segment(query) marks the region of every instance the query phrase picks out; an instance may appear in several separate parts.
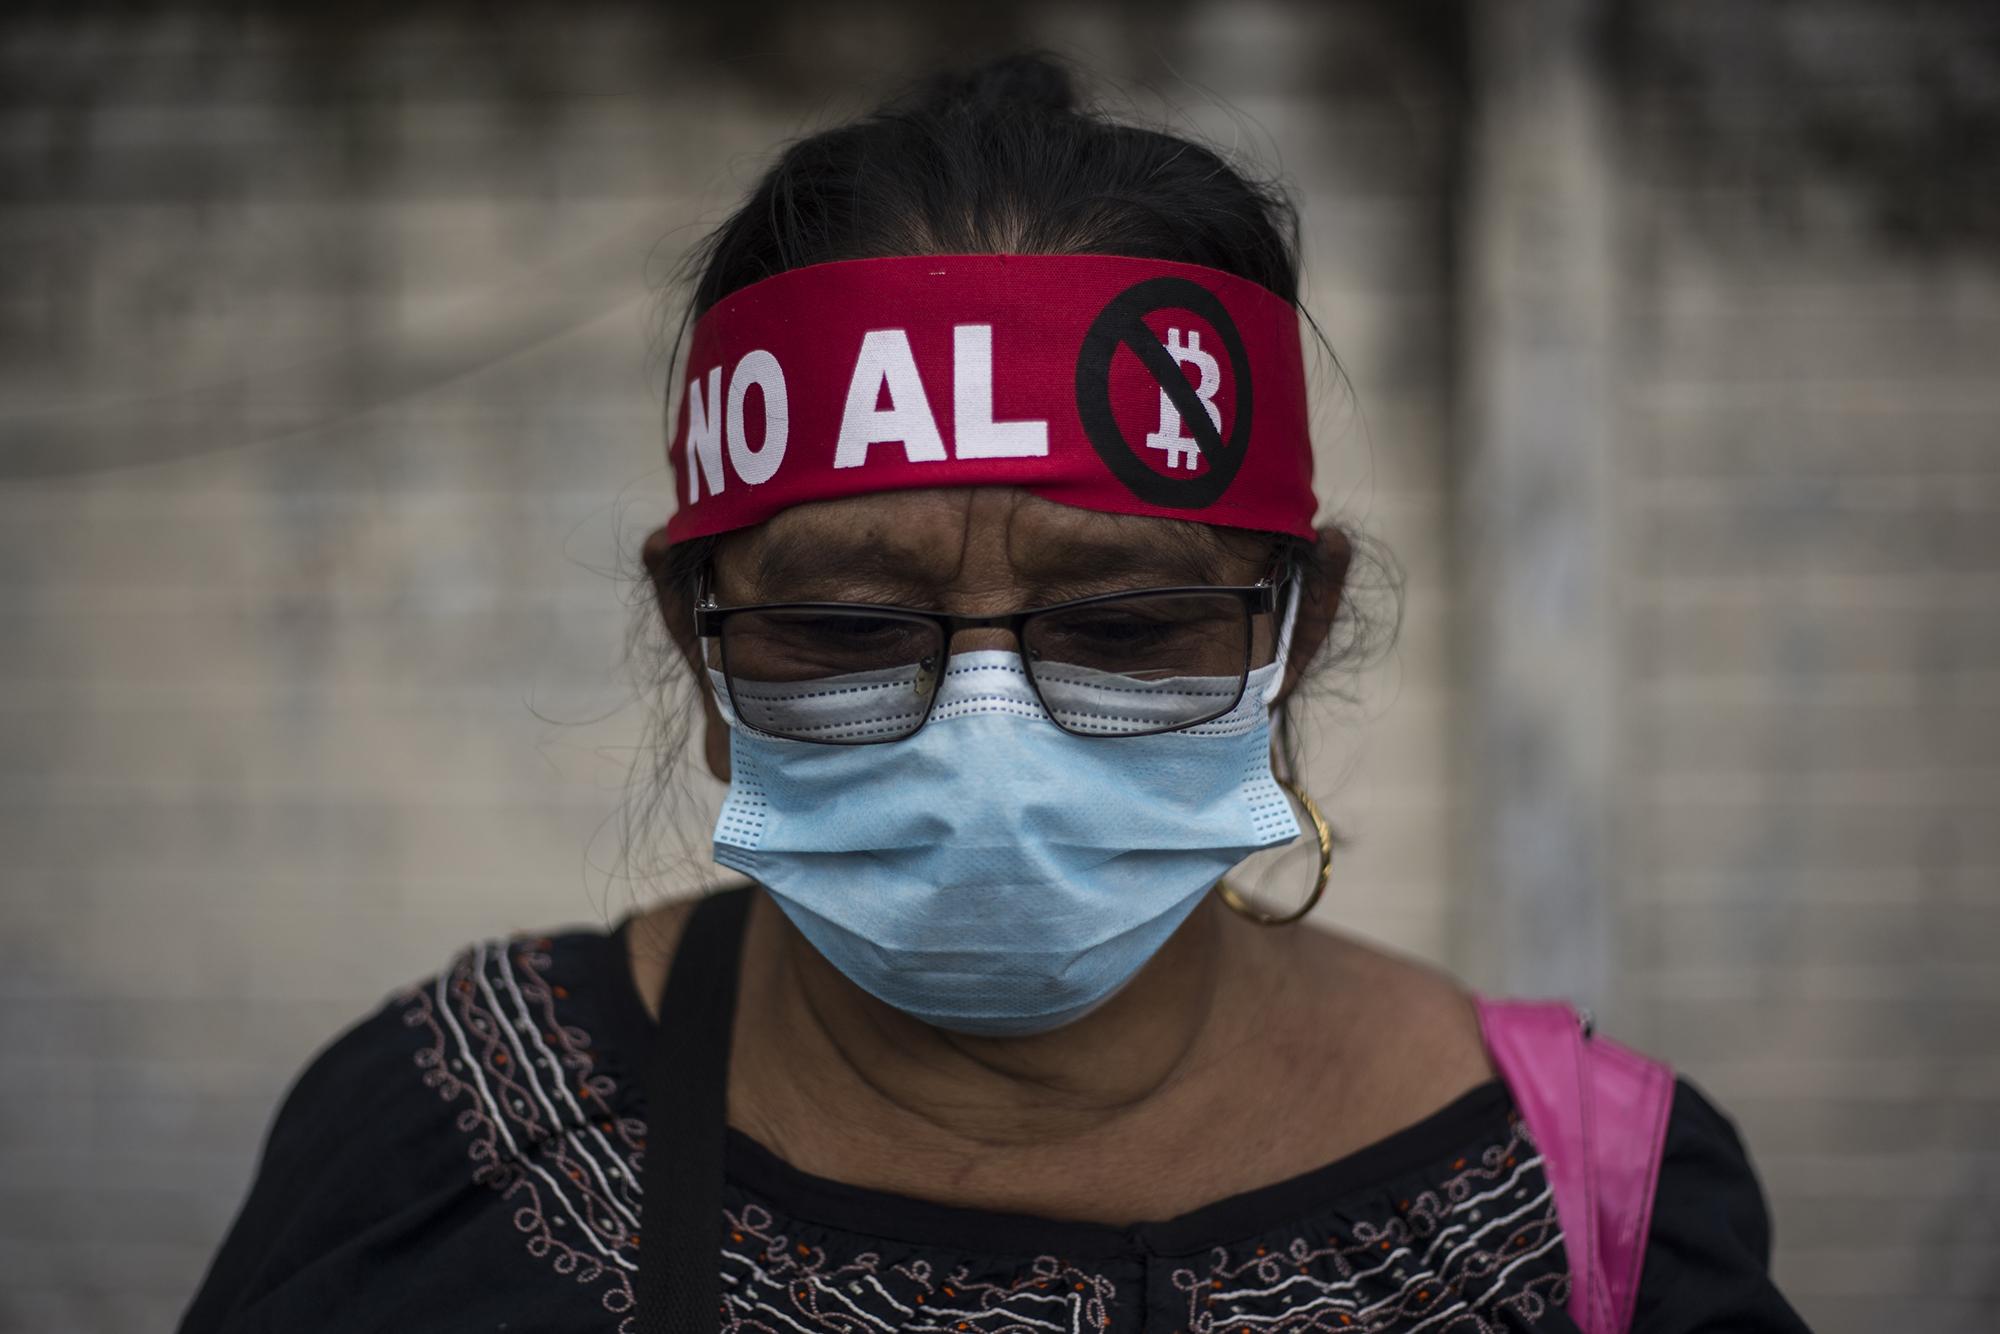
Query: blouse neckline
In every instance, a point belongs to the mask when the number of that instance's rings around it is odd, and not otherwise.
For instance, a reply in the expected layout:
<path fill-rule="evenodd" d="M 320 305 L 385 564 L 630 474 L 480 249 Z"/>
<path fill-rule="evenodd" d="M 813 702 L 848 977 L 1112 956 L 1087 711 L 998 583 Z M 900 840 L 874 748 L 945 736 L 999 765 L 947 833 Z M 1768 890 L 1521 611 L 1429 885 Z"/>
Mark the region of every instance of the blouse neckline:
<path fill-rule="evenodd" d="M 1503 1080 L 1496 1077 L 1466 1091 L 1448 1104 L 1371 1143 L 1291 1177 L 1236 1192 L 1167 1219 L 1120 1225 L 997 1211 L 944 1203 L 828 1178 L 800 1169 L 737 1126 L 725 1127 L 725 1169 L 728 1179 L 795 1219 L 868 1236 L 984 1254 L 1040 1255 L 1055 1249 L 1078 1258 L 1103 1258 L 1134 1253 L 1186 1254 L 1236 1242 L 1283 1227 L 1349 1197 L 1380 1190 L 1399 1179 L 1450 1159 L 1503 1126 L 1513 1102 Z M 659 1027 L 646 1009 L 630 966 L 628 935 L 632 914 L 601 936 L 609 955 L 602 966 L 609 983 L 609 1014 L 640 1093 Z"/>

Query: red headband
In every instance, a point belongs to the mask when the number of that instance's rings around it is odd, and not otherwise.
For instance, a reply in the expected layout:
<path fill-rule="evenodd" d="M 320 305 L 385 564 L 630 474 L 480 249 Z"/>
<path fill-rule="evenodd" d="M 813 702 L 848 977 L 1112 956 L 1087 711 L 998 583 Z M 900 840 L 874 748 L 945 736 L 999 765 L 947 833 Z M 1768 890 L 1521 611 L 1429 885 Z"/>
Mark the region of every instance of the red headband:
<path fill-rule="evenodd" d="M 666 531 L 673 542 L 756 524 L 801 502 L 904 488 L 1007 484 L 1071 506 L 1312 537 L 1315 505 L 1303 361 L 1296 313 L 1290 303 L 1255 282 L 1200 265 L 1115 256 L 982 254 L 875 258 L 822 263 L 759 280 L 716 303 L 694 326 L 678 424 L 668 450 L 681 502 Z"/>

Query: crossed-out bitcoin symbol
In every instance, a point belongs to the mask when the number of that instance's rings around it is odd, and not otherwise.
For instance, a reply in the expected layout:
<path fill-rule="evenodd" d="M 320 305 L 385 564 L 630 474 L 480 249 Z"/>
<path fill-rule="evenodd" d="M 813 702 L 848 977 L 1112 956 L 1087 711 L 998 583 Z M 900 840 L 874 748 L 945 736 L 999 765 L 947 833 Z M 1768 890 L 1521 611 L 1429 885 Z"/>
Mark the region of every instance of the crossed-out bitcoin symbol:
<path fill-rule="evenodd" d="M 1220 411 L 1213 399 L 1220 386 L 1220 371 L 1216 360 L 1201 349 L 1199 331 L 1185 331 L 1169 327 L 1165 348 L 1177 363 L 1196 365 L 1200 379 L 1195 391 L 1212 425 L 1219 432 L 1221 425 Z M 1164 385 L 1160 392 L 1160 426 L 1145 437 L 1145 447 L 1167 451 L 1165 466 L 1170 470 L 1181 466 L 1192 472 L 1197 467 L 1201 452 L 1199 442 L 1185 433 L 1185 423 Z"/>
<path fill-rule="evenodd" d="M 1163 276 L 1139 282 L 1112 299 L 1092 322 L 1079 348 L 1076 370 L 1077 414 L 1088 440 L 1110 470 L 1138 499 L 1164 508 L 1198 510 L 1221 499 L 1242 467 L 1250 441 L 1253 403 L 1249 358 L 1241 335 L 1220 297 L 1189 279 Z M 1111 402 L 1111 362 L 1120 347 L 1128 348 L 1160 389 L 1161 427 L 1144 438 L 1146 447 L 1166 451 L 1166 471 L 1157 470 L 1121 433 Z M 1182 310 L 1210 326 L 1230 364 L 1233 406 L 1230 432 L 1223 436 L 1220 410 L 1214 400 L 1220 385 L 1220 367 L 1193 329 L 1171 328 L 1165 344 L 1145 323 L 1145 317 L 1159 310 Z M 1200 383 L 1191 383 L 1183 366 L 1194 365 Z"/>

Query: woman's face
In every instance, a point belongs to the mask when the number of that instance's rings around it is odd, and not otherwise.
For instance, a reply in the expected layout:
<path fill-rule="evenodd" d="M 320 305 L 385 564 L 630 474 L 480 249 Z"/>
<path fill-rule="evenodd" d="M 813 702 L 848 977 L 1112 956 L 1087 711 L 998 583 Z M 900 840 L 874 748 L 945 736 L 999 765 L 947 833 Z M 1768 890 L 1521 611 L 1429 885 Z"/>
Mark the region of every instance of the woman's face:
<path fill-rule="evenodd" d="M 721 605 L 782 601 L 853 601 L 980 615 L 998 614 L 1096 594 L 1162 586 L 1254 584 L 1270 570 L 1275 541 L 1264 535 L 1180 520 L 1112 514 L 1049 502 L 1018 488 L 989 486 L 896 491 L 797 505 L 754 527 L 721 537 L 714 553 L 714 596 Z M 728 778 L 728 734 L 701 675 L 708 715 L 707 760 L 719 778 Z M 1005 629 L 964 631 L 953 640 L 952 652 L 1019 648 Z M 1275 616 L 1257 615 L 1253 625 L 1252 664 L 1269 663 L 1276 643 Z M 699 661 L 685 611 L 667 607 L 669 622 L 693 661 Z M 1301 606 L 1297 640 L 1313 634 L 1314 608 Z"/>

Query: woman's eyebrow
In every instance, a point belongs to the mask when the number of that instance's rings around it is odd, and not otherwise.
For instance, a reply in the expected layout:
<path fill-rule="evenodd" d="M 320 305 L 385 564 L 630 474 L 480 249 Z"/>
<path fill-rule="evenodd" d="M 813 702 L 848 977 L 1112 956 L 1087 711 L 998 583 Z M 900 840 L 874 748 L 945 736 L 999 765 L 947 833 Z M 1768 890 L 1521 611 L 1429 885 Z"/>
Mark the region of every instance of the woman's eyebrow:
<path fill-rule="evenodd" d="M 1192 544 L 1163 542 L 1140 545 L 1069 540 L 1043 549 L 1015 553 L 1015 564 L 1025 581 L 1040 585 L 1056 585 L 1105 579 L 1137 579 L 1154 586 L 1219 583 L 1219 553 L 1207 553 Z"/>
<path fill-rule="evenodd" d="M 927 591 L 949 582 L 952 572 L 931 569 L 919 552 L 873 540 L 857 541 L 832 538 L 822 533 L 789 532 L 770 536 L 757 553 L 754 568 L 758 588 L 766 590 L 824 586 L 840 581 L 865 581 L 872 585 Z"/>
<path fill-rule="evenodd" d="M 823 532 L 792 531 L 771 535 L 758 549 L 752 566 L 757 588 L 767 594 L 862 584 L 881 593 L 933 594 L 949 585 L 960 571 L 930 562 L 922 550 L 871 536 L 862 540 Z M 1010 570 L 1025 585 L 1040 589 L 1094 587 L 1115 583 L 1143 586 L 1201 585 L 1223 582 L 1223 553 L 1197 542 L 1152 539 L 1141 541 L 1100 541 L 1070 536 L 1056 542 L 1010 544 Z"/>

